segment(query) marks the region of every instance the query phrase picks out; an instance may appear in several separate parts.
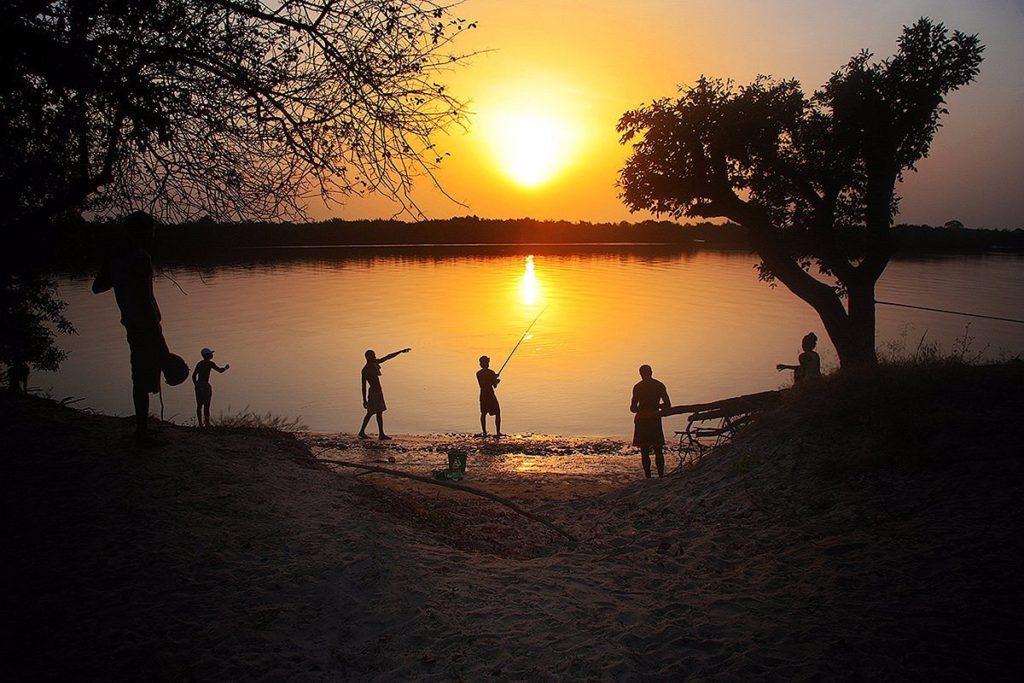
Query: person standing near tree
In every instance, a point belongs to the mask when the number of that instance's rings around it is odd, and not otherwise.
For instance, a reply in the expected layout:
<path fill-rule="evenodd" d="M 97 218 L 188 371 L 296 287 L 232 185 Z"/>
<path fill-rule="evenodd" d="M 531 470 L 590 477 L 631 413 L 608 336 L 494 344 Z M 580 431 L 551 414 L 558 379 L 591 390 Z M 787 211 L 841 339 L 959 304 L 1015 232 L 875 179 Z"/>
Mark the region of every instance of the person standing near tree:
<path fill-rule="evenodd" d="M 380 365 L 385 362 L 401 354 L 409 352 L 412 348 L 406 348 L 387 355 L 381 358 L 377 358 L 373 350 L 367 350 L 365 354 L 366 362 L 361 372 L 361 389 L 363 406 L 367 411 L 358 434 L 359 438 L 364 439 L 369 438 L 365 430 L 372 416 L 376 416 L 380 440 L 391 440 L 384 432 L 382 413 L 387 409 L 380 380 L 381 372 Z"/>
<path fill-rule="evenodd" d="M 479 362 L 481 370 L 477 371 L 476 376 L 480 390 L 480 395 L 479 399 L 480 409 L 481 436 L 487 436 L 486 423 L 486 417 L 489 413 L 495 417 L 495 437 L 504 436 L 501 432 L 501 416 L 500 405 L 496 396 L 495 390 L 500 380 L 497 375 L 489 366 L 490 358 L 485 355 L 480 357 Z"/>
<path fill-rule="evenodd" d="M 820 356 L 815 350 L 817 339 L 815 333 L 811 332 L 804 336 L 801 343 L 802 351 L 798 357 L 798 365 L 777 364 L 776 369 L 780 371 L 790 369 L 794 371 L 794 385 L 798 386 L 809 381 L 813 381 L 821 378 L 821 365 Z"/>
<path fill-rule="evenodd" d="M 664 477 L 664 449 L 665 441 L 659 409 L 671 407 L 671 403 L 664 384 L 653 378 L 653 372 L 650 365 L 644 364 L 639 369 L 641 380 L 633 388 L 630 410 L 635 414 L 633 446 L 640 447 L 643 467 L 647 478 L 652 477 L 650 451 L 654 451 L 658 477 Z"/>
<path fill-rule="evenodd" d="M 135 410 L 135 439 L 138 444 L 144 446 L 162 445 L 150 436 L 148 423 L 149 393 L 159 393 L 161 369 L 169 354 L 161 326 L 161 314 L 153 292 L 153 269 L 149 249 L 155 235 L 155 221 L 144 212 L 135 212 L 125 219 L 127 234 L 125 240 L 101 267 L 92 285 L 93 294 L 98 294 L 112 289 L 121 314 L 120 322 L 124 326 L 130 351 L 133 405 Z"/>

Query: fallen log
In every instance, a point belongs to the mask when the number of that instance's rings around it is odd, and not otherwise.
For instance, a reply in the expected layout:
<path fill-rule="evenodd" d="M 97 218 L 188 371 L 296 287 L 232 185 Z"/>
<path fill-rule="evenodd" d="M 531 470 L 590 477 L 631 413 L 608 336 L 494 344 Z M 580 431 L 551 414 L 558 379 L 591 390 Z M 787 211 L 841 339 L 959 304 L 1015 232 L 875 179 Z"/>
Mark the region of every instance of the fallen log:
<path fill-rule="evenodd" d="M 702 413 L 708 411 L 715 411 L 719 414 L 715 417 L 740 414 L 769 407 L 780 399 L 782 394 L 781 390 L 772 390 L 705 403 L 678 405 L 660 410 L 658 414 L 662 417 L 674 415 L 692 413 Z"/>

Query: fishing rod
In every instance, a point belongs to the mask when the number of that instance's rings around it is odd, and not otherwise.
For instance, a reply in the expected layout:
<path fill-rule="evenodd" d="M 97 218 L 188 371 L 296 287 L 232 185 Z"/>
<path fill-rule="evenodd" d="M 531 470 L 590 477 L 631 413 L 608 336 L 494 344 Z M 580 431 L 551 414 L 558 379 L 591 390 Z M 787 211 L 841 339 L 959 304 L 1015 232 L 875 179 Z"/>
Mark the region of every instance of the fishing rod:
<path fill-rule="evenodd" d="M 515 352 L 527 336 L 534 325 L 544 312 L 548 306 L 545 306 L 538 314 L 531 323 L 503 363 L 496 376 L 499 376 Z"/>

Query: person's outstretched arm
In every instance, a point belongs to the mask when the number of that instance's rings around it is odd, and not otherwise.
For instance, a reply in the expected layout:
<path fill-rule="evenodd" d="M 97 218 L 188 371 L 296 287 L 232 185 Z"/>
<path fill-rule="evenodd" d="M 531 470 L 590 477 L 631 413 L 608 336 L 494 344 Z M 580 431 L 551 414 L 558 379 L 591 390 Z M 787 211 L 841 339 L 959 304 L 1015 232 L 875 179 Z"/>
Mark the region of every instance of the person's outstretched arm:
<path fill-rule="evenodd" d="M 777 364 L 776 367 L 777 371 L 788 370 L 794 370 L 799 369 L 800 366 L 796 365 L 781 364 Z"/>
<path fill-rule="evenodd" d="M 401 350 L 391 353 L 381 358 L 376 359 L 378 363 L 382 363 L 399 355 L 411 351 L 411 348 L 406 348 Z"/>
<path fill-rule="evenodd" d="M 230 368 L 230 364 L 226 364 L 223 368 L 220 367 L 215 364 L 213 364 L 213 368 L 219 372 L 217 373 L 222 373 L 229 369 Z"/>

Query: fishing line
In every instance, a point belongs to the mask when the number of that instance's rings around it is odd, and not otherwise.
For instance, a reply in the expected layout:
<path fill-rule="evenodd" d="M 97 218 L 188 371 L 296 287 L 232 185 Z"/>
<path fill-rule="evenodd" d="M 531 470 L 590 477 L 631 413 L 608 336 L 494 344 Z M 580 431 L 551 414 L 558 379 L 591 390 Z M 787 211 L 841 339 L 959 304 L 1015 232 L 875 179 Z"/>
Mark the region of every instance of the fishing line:
<path fill-rule="evenodd" d="M 1000 321 L 1024 324 L 1024 320 L 993 316 L 972 313 L 945 309 L 935 308 L 884 301 L 875 300 L 875 303 L 884 305 L 936 312 Z"/>
<path fill-rule="evenodd" d="M 531 323 L 503 363 L 496 376 L 499 376 L 515 352 L 527 336 L 532 328 L 547 308 L 546 305 L 538 314 Z"/>

